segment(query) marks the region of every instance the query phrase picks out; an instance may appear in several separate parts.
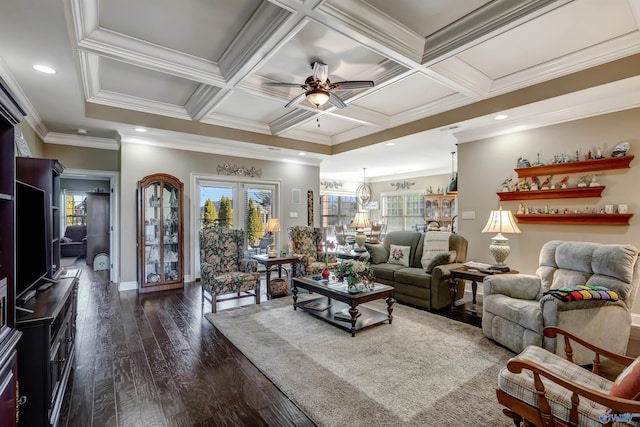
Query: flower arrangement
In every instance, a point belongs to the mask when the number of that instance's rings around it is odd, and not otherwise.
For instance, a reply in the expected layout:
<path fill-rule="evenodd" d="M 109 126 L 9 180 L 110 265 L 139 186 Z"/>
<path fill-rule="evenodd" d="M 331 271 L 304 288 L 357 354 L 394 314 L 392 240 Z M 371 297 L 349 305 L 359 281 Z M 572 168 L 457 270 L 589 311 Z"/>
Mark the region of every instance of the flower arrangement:
<path fill-rule="evenodd" d="M 395 261 L 399 261 L 404 257 L 404 253 L 402 249 L 403 248 L 394 247 L 391 253 L 391 255 Z"/>
<path fill-rule="evenodd" d="M 368 262 L 359 261 L 355 261 L 347 261 L 340 263 L 334 271 L 336 278 L 340 281 L 347 279 L 348 286 L 349 288 L 353 287 L 360 282 L 367 284 L 371 284 L 375 278 Z"/>

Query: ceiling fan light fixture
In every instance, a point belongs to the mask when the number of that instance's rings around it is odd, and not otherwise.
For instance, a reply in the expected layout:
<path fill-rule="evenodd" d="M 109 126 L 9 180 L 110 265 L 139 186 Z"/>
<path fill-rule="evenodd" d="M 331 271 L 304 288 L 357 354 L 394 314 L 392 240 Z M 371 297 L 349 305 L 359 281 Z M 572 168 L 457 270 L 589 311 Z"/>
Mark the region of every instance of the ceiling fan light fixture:
<path fill-rule="evenodd" d="M 306 93 L 306 97 L 308 101 L 317 107 L 324 105 L 329 99 L 330 95 L 326 91 L 316 88 Z"/>

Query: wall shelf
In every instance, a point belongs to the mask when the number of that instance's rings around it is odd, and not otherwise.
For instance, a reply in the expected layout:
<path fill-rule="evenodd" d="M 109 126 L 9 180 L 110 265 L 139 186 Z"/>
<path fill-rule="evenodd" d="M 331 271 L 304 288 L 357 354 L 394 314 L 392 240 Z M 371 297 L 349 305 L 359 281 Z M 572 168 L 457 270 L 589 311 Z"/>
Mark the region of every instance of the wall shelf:
<path fill-rule="evenodd" d="M 567 224 L 590 225 L 629 225 L 629 220 L 634 215 L 630 213 L 622 214 L 598 214 L 576 213 L 570 213 L 566 214 L 514 214 L 520 224 Z"/>
<path fill-rule="evenodd" d="M 537 190 L 506 192 L 498 192 L 496 193 L 501 201 L 524 200 L 555 199 L 597 197 L 601 197 L 601 194 L 605 187 L 603 186 L 596 186 L 594 187 L 580 187 L 561 189 Z"/>
<path fill-rule="evenodd" d="M 633 155 L 598 159 L 564 163 L 560 163 L 522 168 L 516 168 L 515 170 L 519 178 L 543 175 L 552 175 L 574 173 L 582 173 L 587 172 L 609 170 L 629 168 L 630 164 L 634 157 Z"/>

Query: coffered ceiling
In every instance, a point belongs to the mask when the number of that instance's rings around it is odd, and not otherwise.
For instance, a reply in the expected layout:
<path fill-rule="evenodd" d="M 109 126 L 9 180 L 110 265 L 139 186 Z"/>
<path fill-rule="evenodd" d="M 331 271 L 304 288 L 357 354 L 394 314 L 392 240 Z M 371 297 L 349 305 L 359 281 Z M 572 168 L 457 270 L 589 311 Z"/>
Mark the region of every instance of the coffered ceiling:
<path fill-rule="evenodd" d="M 0 74 L 28 109 L 28 119 L 46 143 L 116 148 L 124 141 L 249 157 L 320 164 L 322 178 L 359 180 L 364 167 L 372 179 L 448 173 L 455 144 L 500 133 L 640 106 L 640 81 L 637 68 L 627 67 L 625 72 L 608 72 L 626 58 L 636 64 L 640 47 L 640 0 L 392 0 L 189 0 L 173 1 L 141 0 L 22 0 L 2 2 L 0 18 Z M 317 108 L 306 100 L 288 109 L 283 105 L 304 91 L 300 88 L 263 86 L 264 82 L 305 83 L 314 60 L 328 64 L 330 81 L 373 80 L 374 88 L 338 92 L 348 106 L 340 110 L 329 103 Z M 42 75 L 31 68 L 39 62 L 57 69 L 56 75 Z M 510 118 L 496 123 L 494 115 L 505 111 Z M 144 135 L 133 130 L 142 126 L 148 130 Z M 522 89 L 541 88 L 524 95 Z"/>

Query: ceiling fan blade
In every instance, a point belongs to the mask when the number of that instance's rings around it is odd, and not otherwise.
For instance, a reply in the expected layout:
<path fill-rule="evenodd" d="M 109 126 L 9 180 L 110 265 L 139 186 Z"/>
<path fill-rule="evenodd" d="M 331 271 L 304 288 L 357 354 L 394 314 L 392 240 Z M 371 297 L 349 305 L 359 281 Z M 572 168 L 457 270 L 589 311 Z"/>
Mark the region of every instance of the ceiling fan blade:
<path fill-rule="evenodd" d="M 331 84 L 331 90 L 348 90 L 366 88 L 374 87 L 374 81 L 344 81 Z"/>
<path fill-rule="evenodd" d="M 313 70 L 312 75 L 313 79 L 320 82 L 321 83 L 325 83 L 328 77 L 328 66 L 321 62 L 317 62 L 317 61 L 312 64 L 313 66 Z"/>
<path fill-rule="evenodd" d="M 346 105 L 343 100 L 333 93 L 330 93 L 330 96 L 328 100 L 329 103 L 338 108 L 344 108 L 347 106 Z"/>
<path fill-rule="evenodd" d="M 262 86 L 281 87 L 296 87 L 304 89 L 306 88 L 306 86 L 302 84 L 292 83 L 270 82 L 264 82 L 263 81 Z"/>
<path fill-rule="evenodd" d="M 303 101 L 306 97 L 306 93 L 301 93 L 301 94 L 295 97 L 284 106 L 286 108 L 291 107 L 298 104 Z"/>

